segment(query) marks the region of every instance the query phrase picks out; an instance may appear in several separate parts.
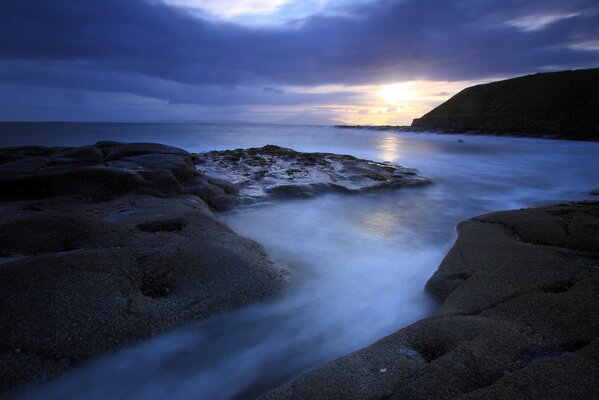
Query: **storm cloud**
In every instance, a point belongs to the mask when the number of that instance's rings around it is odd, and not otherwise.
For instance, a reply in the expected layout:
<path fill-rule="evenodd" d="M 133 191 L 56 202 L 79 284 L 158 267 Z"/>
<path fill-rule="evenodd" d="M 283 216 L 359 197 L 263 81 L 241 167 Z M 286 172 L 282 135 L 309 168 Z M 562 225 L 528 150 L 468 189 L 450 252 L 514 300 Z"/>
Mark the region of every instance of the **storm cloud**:
<path fill-rule="evenodd" d="M 388 0 L 348 3 L 342 15 L 317 15 L 274 26 L 247 26 L 191 14 L 187 10 L 157 1 L 131 0 L 52 0 L 3 0 L 0 5 L 0 85 L 13 88 L 20 86 L 125 93 L 161 99 L 172 103 L 223 104 L 317 104 L 340 100 L 342 93 L 310 94 L 289 92 L 285 86 L 366 85 L 416 80 L 472 80 L 511 76 L 534 72 L 594 66 L 599 64 L 599 6 L 596 1 L 536 0 L 525 2 L 514 0 L 464 1 Z"/>

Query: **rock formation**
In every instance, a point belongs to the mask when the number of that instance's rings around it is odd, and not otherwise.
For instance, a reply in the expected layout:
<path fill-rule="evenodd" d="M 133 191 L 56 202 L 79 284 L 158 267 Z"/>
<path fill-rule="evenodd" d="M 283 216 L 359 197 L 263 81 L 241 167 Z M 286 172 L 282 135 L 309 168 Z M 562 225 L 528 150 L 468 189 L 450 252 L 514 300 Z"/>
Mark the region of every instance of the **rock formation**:
<path fill-rule="evenodd" d="M 199 170 L 212 177 L 221 178 L 217 183 L 221 185 L 224 180 L 234 183 L 239 189 L 239 202 L 250 203 L 276 197 L 313 197 L 327 192 L 354 193 L 378 190 L 421 186 L 431 183 L 428 179 L 418 175 L 416 170 L 385 162 L 381 163 L 357 158 L 350 155 L 342 155 L 327 153 L 304 153 L 272 145 L 268 145 L 261 148 L 240 149 L 200 153 L 196 155 Z"/>
<path fill-rule="evenodd" d="M 261 246 L 236 234 L 216 218 L 206 203 L 219 210 L 231 204 L 232 185 L 211 180 L 196 171 L 192 155 L 183 150 L 163 145 L 101 142 L 91 146 L 72 148 L 21 147 L 0 150 L 0 265 L 0 393 L 24 383 L 57 376 L 67 368 L 98 354 L 117 349 L 174 326 L 265 298 L 280 287 L 286 272 L 270 260 Z"/>

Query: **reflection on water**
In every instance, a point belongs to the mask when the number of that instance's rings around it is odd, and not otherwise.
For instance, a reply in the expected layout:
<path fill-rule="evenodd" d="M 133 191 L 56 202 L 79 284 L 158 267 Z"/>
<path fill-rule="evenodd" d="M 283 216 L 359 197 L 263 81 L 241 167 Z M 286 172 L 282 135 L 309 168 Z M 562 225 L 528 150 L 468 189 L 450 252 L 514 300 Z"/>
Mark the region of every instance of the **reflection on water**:
<path fill-rule="evenodd" d="M 401 139 L 396 135 L 385 135 L 377 139 L 376 145 L 379 152 L 377 158 L 383 161 L 387 161 L 397 163 L 399 159 L 400 154 L 399 150 L 400 144 Z"/>
<path fill-rule="evenodd" d="M 57 381 L 23 395 L 27 399 L 213 399 L 250 398 L 316 365 L 366 345 L 434 311 L 435 305 L 424 293 L 423 286 L 455 238 L 455 224 L 464 218 L 494 210 L 523 207 L 546 201 L 586 198 L 585 191 L 597 186 L 599 179 L 599 143 L 588 143 L 474 136 L 397 134 L 393 133 L 312 127 L 185 126 L 177 128 L 180 135 L 171 136 L 132 126 L 144 135 L 131 134 L 126 140 L 139 141 L 163 134 L 162 138 L 152 139 L 195 150 L 256 146 L 272 143 L 305 151 L 337 152 L 382 161 L 396 161 L 419 170 L 434 181 L 433 185 L 416 189 L 383 192 L 352 196 L 330 195 L 310 200 L 283 201 L 236 210 L 220 216 L 236 231 L 263 244 L 273 257 L 293 269 L 293 277 L 288 287 L 276 298 L 178 329 L 90 363 Z"/>
<path fill-rule="evenodd" d="M 387 210 L 365 210 L 355 215 L 357 224 L 351 224 L 354 227 L 375 236 L 384 237 L 392 234 L 396 225 L 395 216 L 394 212 Z"/>

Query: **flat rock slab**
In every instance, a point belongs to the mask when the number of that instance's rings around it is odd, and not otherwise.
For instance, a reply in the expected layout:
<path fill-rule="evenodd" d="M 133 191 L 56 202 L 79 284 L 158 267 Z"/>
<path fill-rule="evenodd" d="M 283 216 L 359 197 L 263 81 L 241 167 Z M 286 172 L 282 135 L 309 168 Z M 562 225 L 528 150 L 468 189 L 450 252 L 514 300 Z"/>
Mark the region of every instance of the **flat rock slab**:
<path fill-rule="evenodd" d="M 0 326 L 0 396 L 22 385 L 58 376 L 68 368 L 97 355 L 118 349 L 175 326 L 266 298 L 272 295 L 283 283 L 287 272 L 272 261 L 259 244 L 239 236 L 216 218 L 211 209 L 226 208 L 233 190 L 229 183 L 212 180 L 196 171 L 190 154 L 183 150 L 162 145 L 101 142 L 95 145 L 75 148 L 48 148 L 35 146 L 0 149 Z M 197 186 L 207 189 L 197 193 Z"/>
<path fill-rule="evenodd" d="M 272 145 L 268 145 L 261 148 L 254 148 L 207 152 L 196 154 L 196 162 L 198 170 L 207 175 L 229 181 L 239 187 L 239 195 L 242 203 L 249 203 L 273 197 L 311 197 L 328 192 L 355 193 L 377 190 L 419 186 L 431 183 L 428 179 L 418 175 L 416 170 L 395 165 L 387 162 L 383 163 L 360 159 L 351 156 L 326 153 L 304 153 Z"/>
<path fill-rule="evenodd" d="M 319 367 L 264 395 L 260 399 L 393 399 L 599 399 L 599 221 L 599 202 L 585 202 L 487 214 L 461 223 L 458 227 L 458 239 L 427 285 L 427 289 L 443 303 L 435 315 L 410 325 L 364 349 Z"/>

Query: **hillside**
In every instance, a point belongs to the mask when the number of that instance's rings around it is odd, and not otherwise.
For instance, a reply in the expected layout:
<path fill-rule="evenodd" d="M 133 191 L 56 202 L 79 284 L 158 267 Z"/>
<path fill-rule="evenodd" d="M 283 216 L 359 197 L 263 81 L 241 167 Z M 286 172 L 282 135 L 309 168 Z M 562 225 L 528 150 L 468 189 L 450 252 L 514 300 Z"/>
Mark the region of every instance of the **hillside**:
<path fill-rule="evenodd" d="M 460 92 L 447 101 L 423 116 L 413 121 L 412 128 L 416 130 L 428 130 L 458 133 L 463 132 L 473 132 L 528 136 L 536 136 L 583 140 L 599 140 L 599 68 L 593 69 L 534 74 L 496 82 L 469 87 Z"/>

